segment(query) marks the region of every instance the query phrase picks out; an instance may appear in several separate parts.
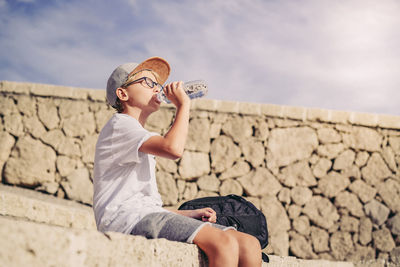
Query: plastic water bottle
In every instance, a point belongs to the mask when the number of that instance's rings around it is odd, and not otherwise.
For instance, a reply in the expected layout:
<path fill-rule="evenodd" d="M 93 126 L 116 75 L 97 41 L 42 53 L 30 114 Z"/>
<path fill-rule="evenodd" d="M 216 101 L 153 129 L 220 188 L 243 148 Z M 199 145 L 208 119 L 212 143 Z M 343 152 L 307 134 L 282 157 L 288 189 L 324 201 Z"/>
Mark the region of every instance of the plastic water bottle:
<path fill-rule="evenodd" d="M 186 92 L 190 99 L 199 98 L 205 96 L 208 92 L 208 88 L 206 82 L 203 80 L 193 80 L 195 81 L 184 82 L 183 87 L 184 91 Z M 171 103 L 171 102 L 166 96 L 163 90 L 157 94 L 157 96 L 158 100 L 165 103 Z"/>

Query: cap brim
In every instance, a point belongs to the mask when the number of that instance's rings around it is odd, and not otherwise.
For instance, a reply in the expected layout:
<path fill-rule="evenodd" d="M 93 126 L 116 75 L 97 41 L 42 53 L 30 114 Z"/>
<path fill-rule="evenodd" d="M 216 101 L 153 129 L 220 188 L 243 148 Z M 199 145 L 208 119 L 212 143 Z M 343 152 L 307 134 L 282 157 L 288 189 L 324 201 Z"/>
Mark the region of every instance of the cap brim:
<path fill-rule="evenodd" d="M 130 74 L 135 73 L 144 69 L 150 69 L 158 74 L 158 83 L 163 84 L 166 82 L 169 76 L 170 72 L 170 66 L 168 62 L 164 59 L 160 57 L 152 57 L 147 59 L 138 65 Z"/>

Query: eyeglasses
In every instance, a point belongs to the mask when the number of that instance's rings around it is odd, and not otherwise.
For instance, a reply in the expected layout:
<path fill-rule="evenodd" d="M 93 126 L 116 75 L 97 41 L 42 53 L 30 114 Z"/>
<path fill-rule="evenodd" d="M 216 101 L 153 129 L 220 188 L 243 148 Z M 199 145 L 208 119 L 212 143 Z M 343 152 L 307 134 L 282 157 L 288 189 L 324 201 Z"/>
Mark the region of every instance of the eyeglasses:
<path fill-rule="evenodd" d="M 123 85 L 123 87 L 127 87 L 132 84 L 144 81 L 149 88 L 153 89 L 154 87 L 158 87 L 160 91 L 164 88 L 163 87 L 162 85 L 158 83 L 153 81 L 151 78 L 147 77 L 143 77 L 141 78 L 140 78 L 131 82 L 129 82 Z"/>

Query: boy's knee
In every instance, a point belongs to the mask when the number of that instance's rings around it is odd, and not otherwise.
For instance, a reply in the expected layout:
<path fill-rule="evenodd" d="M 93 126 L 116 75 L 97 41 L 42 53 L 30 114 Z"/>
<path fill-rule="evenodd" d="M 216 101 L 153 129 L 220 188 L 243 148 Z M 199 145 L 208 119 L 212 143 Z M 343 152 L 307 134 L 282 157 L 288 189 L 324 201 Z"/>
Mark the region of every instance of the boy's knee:
<path fill-rule="evenodd" d="M 262 260 L 261 253 L 262 255 L 261 246 L 259 240 L 253 236 L 249 235 L 246 239 L 241 242 L 241 256 L 245 258 L 247 262 L 253 262 L 254 264 L 258 263 L 257 264 L 262 262 Z"/>
<path fill-rule="evenodd" d="M 234 255 L 239 253 L 239 244 L 237 239 L 232 235 L 228 232 L 224 231 L 225 232 L 222 232 L 219 238 L 219 241 L 217 245 L 219 246 L 219 249 L 228 251 L 232 254 L 230 255 L 234 254 Z"/>
<path fill-rule="evenodd" d="M 239 244 L 237 239 L 233 235 L 228 232 L 230 231 L 224 231 L 206 226 L 199 234 L 200 236 L 195 238 L 194 242 L 202 249 L 206 252 L 222 254 L 237 255 L 239 254 Z"/>
<path fill-rule="evenodd" d="M 245 247 L 246 247 L 248 252 L 254 254 L 260 254 L 261 256 L 261 246 L 259 240 L 253 236 L 249 236 L 249 237 L 246 242 Z"/>

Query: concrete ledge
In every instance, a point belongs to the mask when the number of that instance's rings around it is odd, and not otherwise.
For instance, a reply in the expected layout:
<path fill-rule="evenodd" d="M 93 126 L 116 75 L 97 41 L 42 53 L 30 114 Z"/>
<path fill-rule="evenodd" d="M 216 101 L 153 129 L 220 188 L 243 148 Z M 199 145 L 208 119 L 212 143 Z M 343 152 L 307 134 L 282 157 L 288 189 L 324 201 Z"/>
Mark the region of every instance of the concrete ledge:
<path fill-rule="evenodd" d="M 164 240 L 148 240 L 142 237 L 125 235 L 118 233 L 101 233 L 96 230 L 92 209 L 80 204 L 30 190 L 10 186 L 0 185 L 0 227 L 0 266 L 116 266 L 206 266 L 206 260 L 197 246 Z M 309 266 L 352 267 L 353 263 L 341 262 L 332 262 L 324 260 L 301 260 L 294 257 L 283 257 L 270 255 L 270 264 L 264 263 L 264 266 L 278 267 L 283 266 L 291 266 L 296 267 Z"/>
<path fill-rule="evenodd" d="M 154 240 L 148 240 L 144 237 L 123 235 L 119 233 L 108 233 L 104 234 L 94 230 L 75 229 L 52 226 L 8 218 L 0 216 L 0 266 L 28 266 L 33 267 L 38 266 L 72 266 L 76 267 L 85 266 L 144 266 L 148 267 L 169 266 L 205 266 L 203 257 L 197 246 L 175 242 L 168 241 L 164 239 Z"/>
<path fill-rule="evenodd" d="M 66 227 L 71 227 L 83 229 L 96 229 L 93 211 L 91 207 L 79 204 L 75 202 L 57 198 L 55 197 L 31 190 L 10 186 L 0 185 L 0 215 L 17 217 L 37 222 Z"/>
<path fill-rule="evenodd" d="M 143 266 L 147 267 L 156 266 L 207 266 L 207 260 L 203 253 L 194 245 L 170 241 L 163 239 L 149 240 L 140 236 L 133 236 L 110 232 L 104 234 L 94 230 L 75 229 L 52 226 L 0 216 L 0 266 L 77 266 Z M 263 267 L 281 267 L 285 266 L 296 267 L 353 267 L 353 263 L 345 262 L 332 262 L 324 260 L 301 260 L 291 257 L 270 256 L 270 263 L 263 263 Z"/>
<path fill-rule="evenodd" d="M 305 121 L 318 121 L 322 122 L 350 124 L 372 127 L 378 127 L 392 129 L 400 129 L 400 116 L 396 116 L 383 114 L 379 114 L 355 112 L 291 106 L 228 101 L 223 101 L 207 99 L 199 99 L 192 101 L 192 109 L 197 110 L 212 111 L 250 115 L 261 115 Z M 105 102 L 105 90 L 99 89 L 91 89 L 41 84 L 4 81 L 0 81 L 0 92 L 11 94 L 22 94 L 47 97 L 70 98 L 68 99 L 87 100 Z M 173 105 L 163 105 L 162 108 L 173 108 Z"/>

